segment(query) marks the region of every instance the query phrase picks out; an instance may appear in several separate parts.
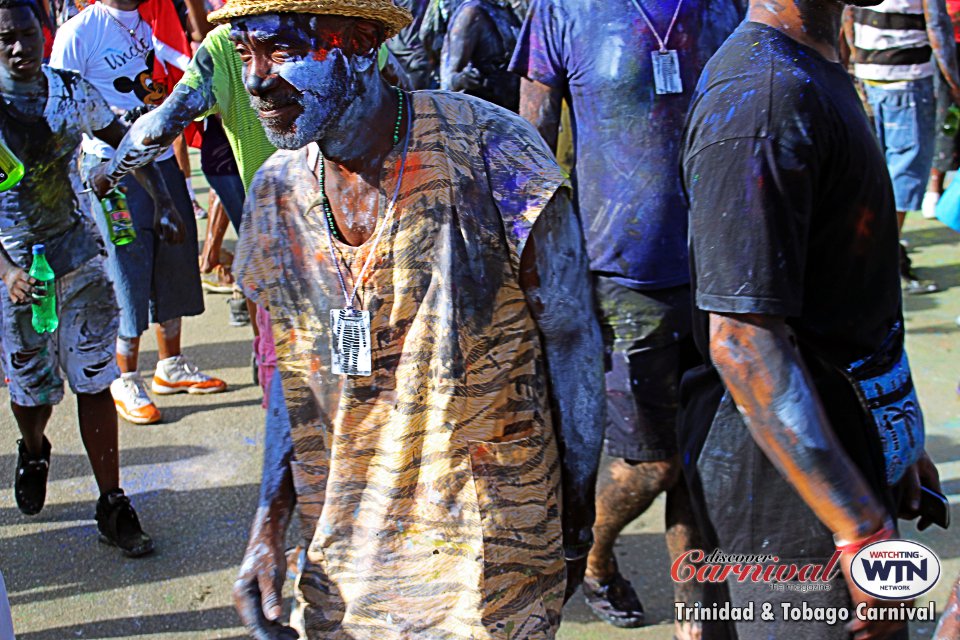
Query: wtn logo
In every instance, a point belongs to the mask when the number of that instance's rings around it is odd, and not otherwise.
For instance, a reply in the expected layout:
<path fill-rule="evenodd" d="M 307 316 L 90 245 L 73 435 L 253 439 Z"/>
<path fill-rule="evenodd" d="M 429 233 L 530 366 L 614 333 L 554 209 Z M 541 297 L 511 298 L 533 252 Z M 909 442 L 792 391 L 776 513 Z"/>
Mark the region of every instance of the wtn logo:
<path fill-rule="evenodd" d="M 886 599 L 911 599 L 924 593 L 935 586 L 940 576 L 941 568 L 939 559 L 932 550 L 915 542 L 904 540 L 889 540 L 869 545 L 857 553 L 851 565 L 852 578 L 859 588 L 865 592 L 876 597 Z"/>
<path fill-rule="evenodd" d="M 928 560 L 924 559 L 918 563 L 907 560 L 898 560 L 894 561 L 884 560 L 870 561 L 866 559 L 861 559 L 867 580 L 874 580 L 889 581 L 891 573 L 894 573 L 894 582 L 897 583 L 917 579 L 925 581 L 928 579 Z"/>

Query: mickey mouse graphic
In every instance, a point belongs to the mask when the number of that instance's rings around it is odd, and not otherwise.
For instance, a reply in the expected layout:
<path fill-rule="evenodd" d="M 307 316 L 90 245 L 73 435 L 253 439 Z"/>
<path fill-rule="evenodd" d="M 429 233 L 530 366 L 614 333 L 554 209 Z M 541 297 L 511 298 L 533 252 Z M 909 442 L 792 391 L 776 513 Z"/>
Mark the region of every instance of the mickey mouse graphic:
<path fill-rule="evenodd" d="M 149 106 L 159 106 L 167 96 L 167 89 L 165 85 L 155 82 L 152 74 L 155 58 L 155 52 L 151 50 L 146 57 L 145 62 L 147 68 L 132 79 L 125 77 L 121 77 L 114 80 L 113 85 L 116 90 L 122 93 L 132 93 L 145 104 Z"/>

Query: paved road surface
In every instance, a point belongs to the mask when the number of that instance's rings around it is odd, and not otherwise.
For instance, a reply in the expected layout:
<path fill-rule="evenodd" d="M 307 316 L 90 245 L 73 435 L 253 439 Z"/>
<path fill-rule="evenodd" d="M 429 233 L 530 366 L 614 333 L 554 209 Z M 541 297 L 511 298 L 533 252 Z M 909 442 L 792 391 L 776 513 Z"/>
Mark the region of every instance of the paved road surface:
<path fill-rule="evenodd" d="M 19 640 L 66 640 L 75 638 L 236 639 L 245 637 L 231 606 L 229 590 L 245 544 L 248 522 L 255 508 L 263 435 L 259 388 L 252 386 L 249 369 L 251 330 L 227 326 L 226 296 L 207 296 L 207 313 L 184 324 L 186 353 L 206 370 L 227 380 L 231 390 L 218 396 L 161 398 L 164 423 L 147 427 L 121 424 L 122 484 L 134 500 L 146 528 L 156 539 L 158 552 L 148 559 L 128 560 L 97 542 L 93 517 L 96 492 L 76 429 L 75 404 L 70 396 L 56 411 L 47 433 L 54 447 L 47 506 L 41 514 L 30 519 L 17 512 L 11 492 L 17 431 L 7 408 L 7 390 L 0 390 L 0 566 L 8 585 Z M 907 234 L 922 274 L 938 279 L 949 291 L 907 301 L 909 348 L 928 422 L 929 448 L 939 463 L 947 490 L 960 505 L 960 407 L 955 390 L 960 372 L 960 328 L 954 322 L 960 311 L 960 237 L 933 222 L 910 221 Z M 625 533 L 619 551 L 621 562 L 643 597 L 652 625 L 641 630 L 617 631 L 593 619 L 578 597 L 567 608 L 562 640 L 670 639 L 673 598 L 662 531 L 663 504 L 661 499 Z M 945 559 L 945 576 L 955 576 L 960 568 L 957 526 L 953 532 L 932 531 L 916 537 L 934 547 Z M 151 375 L 156 361 L 155 340 L 145 338 L 141 370 Z M 931 594 L 940 607 L 950 586 L 948 577 Z M 931 624 L 914 629 L 914 638 L 930 637 Z"/>

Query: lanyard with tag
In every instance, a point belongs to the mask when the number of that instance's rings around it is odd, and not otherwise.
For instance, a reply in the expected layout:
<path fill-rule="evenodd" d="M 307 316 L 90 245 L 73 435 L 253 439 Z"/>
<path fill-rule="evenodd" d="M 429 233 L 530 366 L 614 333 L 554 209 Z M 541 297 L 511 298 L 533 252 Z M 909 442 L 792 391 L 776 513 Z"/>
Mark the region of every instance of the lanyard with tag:
<path fill-rule="evenodd" d="M 331 221 L 327 220 L 325 224 L 331 258 L 336 268 L 338 279 L 345 302 L 345 308 L 335 308 L 330 310 L 330 320 L 331 370 L 335 375 L 372 376 L 372 348 L 370 311 L 355 308 L 354 303 L 360 286 L 371 264 L 380 240 L 386 228 L 390 225 L 396 206 L 404 173 L 412 123 L 408 108 L 407 119 L 407 128 L 397 181 L 391 202 L 360 272 L 355 279 L 352 294 L 348 293 L 346 284 L 334 246 Z M 323 162 L 322 153 L 318 152 L 319 162 Z M 320 199 L 311 208 L 316 207 Z"/>
<path fill-rule="evenodd" d="M 665 36 L 661 38 L 652 21 L 638 0 L 631 0 L 655 37 L 659 46 L 658 50 L 650 52 L 653 68 L 656 95 L 673 94 L 679 94 L 683 91 L 677 50 L 667 48 L 667 44 L 678 17 L 683 0 L 679 0 Z"/>

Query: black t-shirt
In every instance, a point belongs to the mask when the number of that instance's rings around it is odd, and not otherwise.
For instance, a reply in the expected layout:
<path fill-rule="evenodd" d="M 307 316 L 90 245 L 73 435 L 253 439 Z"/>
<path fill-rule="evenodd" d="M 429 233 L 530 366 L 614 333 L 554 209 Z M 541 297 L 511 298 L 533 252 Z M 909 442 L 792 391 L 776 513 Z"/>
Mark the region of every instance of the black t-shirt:
<path fill-rule="evenodd" d="M 695 337 L 706 356 L 707 312 L 784 316 L 796 334 L 829 420 L 844 448 L 880 498 L 892 507 L 878 434 L 860 406 L 849 384 L 835 369 L 875 353 L 902 315 L 898 266 L 898 234 L 892 188 L 883 155 L 846 70 L 772 28 L 746 21 L 731 35 L 705 67 L 691 106 L 681 153 L 683 183 L 690 202 L 690 242 L 693 283 L 696 298 Z M 757 450 L 730 400 L 719 403 L 723 384 L 708 367 L 685 378 L 681 440 L 688 460 L 721 459 L 731 451 L 712 451 L 712 447 Z M 818 540 L 828 556 L 832 546 L 828 533 L 790 532 L 788 526 L 772 532 L 778 546 L 802 555 L 811 551 L 805 537 Z M 723 528 L 716 518 L 731 520 L 731 538 L 720 541 L 732 549 L 753 542 L 754 526 L 742 530 L 743 512 L 713 515 L 718 531 Z M 783 503 L 783 481 L 768 463 L 750 477 L 764 479 L 755 489 Z M 790 511 L 778 503 L 762 507 L 754 500 L 752 508 L 764 513 L 751 521 L 769 520 L 772 514 Z M 702 483 L 708 493 L 715 479 L 704 477 Z"/>
<path fill-rule="evenodd" d="M 902 314 L 898 265 L 898 234 L 892 189 L 883 155 L 846 70 L 772 28 L 745 21 L 706 65 L 693 101 L 682 150 L 683 180 L 690 202 L 690 237 L 698 309 L 706 311 L 784 316 L 803 344 L 819 351 L 839 366 L 872 354 Z"/>

